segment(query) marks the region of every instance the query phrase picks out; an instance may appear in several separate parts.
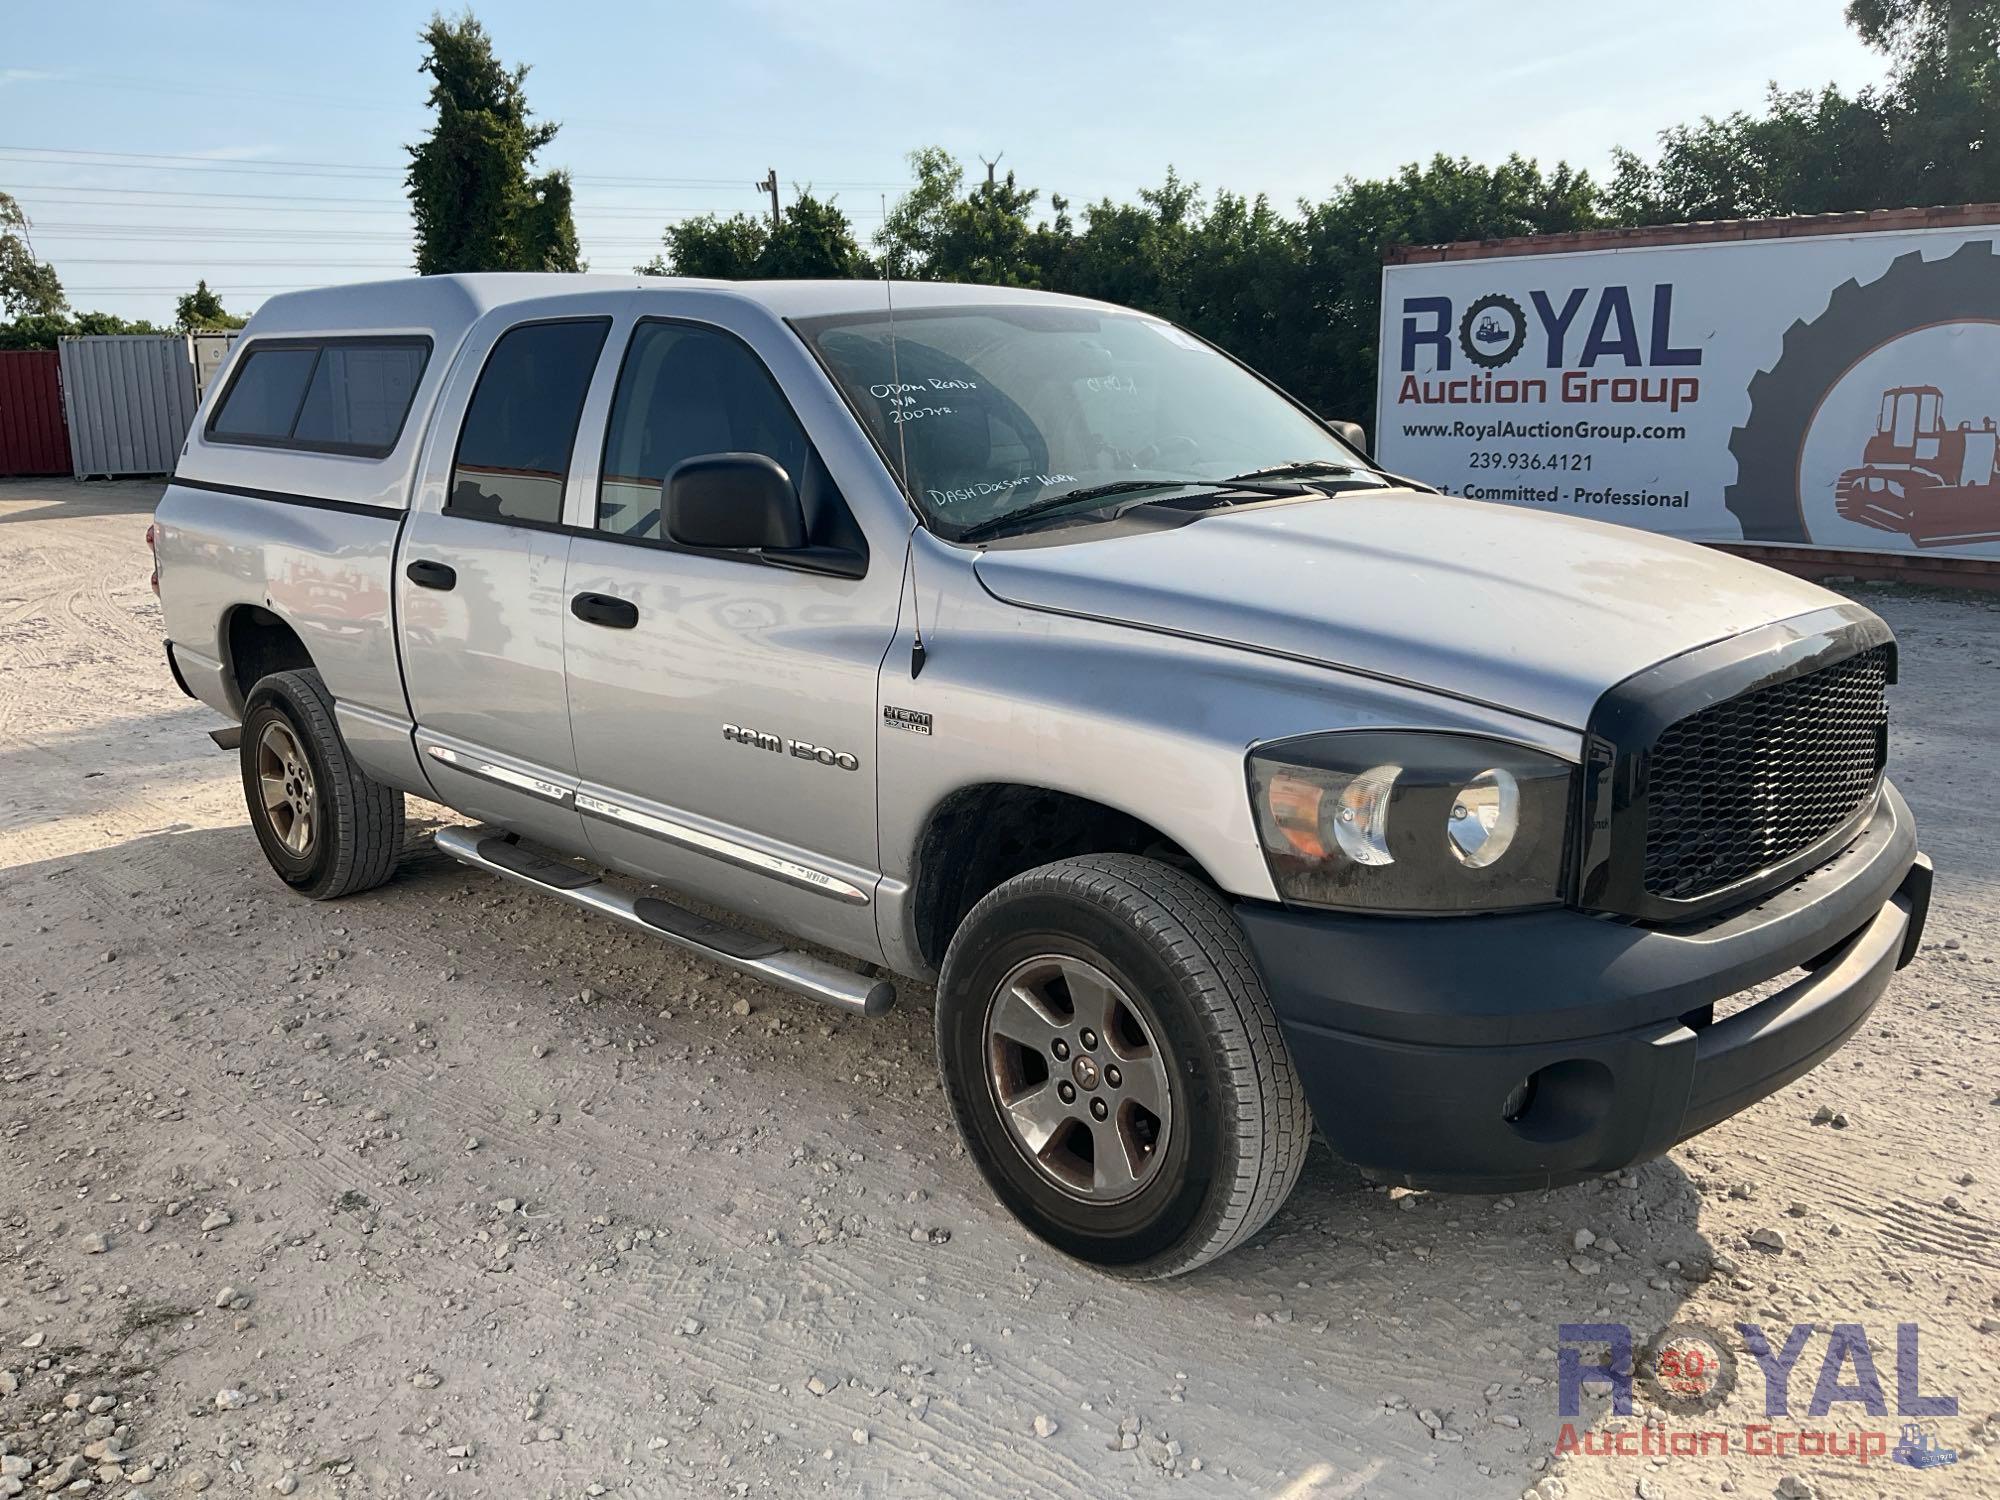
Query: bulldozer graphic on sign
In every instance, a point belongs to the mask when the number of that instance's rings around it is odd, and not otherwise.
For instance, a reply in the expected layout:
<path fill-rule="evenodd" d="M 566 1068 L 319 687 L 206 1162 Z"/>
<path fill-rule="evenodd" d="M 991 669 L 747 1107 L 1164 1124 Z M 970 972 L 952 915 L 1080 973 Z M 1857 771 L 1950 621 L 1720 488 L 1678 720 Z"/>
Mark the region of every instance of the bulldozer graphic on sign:
<path fill-rule="evenodd" d="M 1942 390 L 1933 386 L 1894 387 L 1883 394 L 1877 431 L 1866 441 L 1860 466 L 1843 471 L 1836 483 L 1836 510 L 1848 521 L 1908 536 L 1918 548 L 2000 540 L 2000 431 L 1990 415 L 1977 428 L 1966 422 L 1947 427 Z"/>

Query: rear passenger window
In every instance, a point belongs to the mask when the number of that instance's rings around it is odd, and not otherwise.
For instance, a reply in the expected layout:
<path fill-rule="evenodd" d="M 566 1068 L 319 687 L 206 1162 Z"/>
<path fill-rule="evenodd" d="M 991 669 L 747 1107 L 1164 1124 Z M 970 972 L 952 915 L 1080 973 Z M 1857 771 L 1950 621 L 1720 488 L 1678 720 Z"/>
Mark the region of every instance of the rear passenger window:
<path fill-rule="evenodd" d="M 207 430 L 210 440 L 381 458 L 393 450 L 404 425 L 430 351 L 429 339 L 413 337 L 381 339 L 336 339 L 249 345 L 242 355 Z"/>
<path fill-rule="evenodd" d="M 526 324 L 507 331 L 495 345 L 480 376 L 462 426 L 446 507 L 449 512 L 482 519 L 554 524 L 561 521 L 562 495 L 584 400 L 609 324 L 609 319 Z"/>
<path fill-rule="evenodd" d="M 683 460 L 720 452 L 757 453 L 775 460 L 800 487 L 806 482 L 809 447 L 803 429 L 759 358 L 735 338 L 711 329 L 653 321 L 639 326 L 626 353 L 610 415 L 597 513 L 597 529 L 615 535 L 652 540 L 662 538 L 661 482 Z"/>

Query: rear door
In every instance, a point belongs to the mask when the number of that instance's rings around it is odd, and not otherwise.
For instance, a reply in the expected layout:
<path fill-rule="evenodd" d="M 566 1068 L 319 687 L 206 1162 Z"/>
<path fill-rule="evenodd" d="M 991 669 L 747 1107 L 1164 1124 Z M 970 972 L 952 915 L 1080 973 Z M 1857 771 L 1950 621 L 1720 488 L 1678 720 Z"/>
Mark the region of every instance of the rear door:
<path fill-rule="evenodd" d="M 566 298 L 538 310 L 533 304 L 514 306 L 475 329 L 441 406 L 416 503 L 405 526 L 395 579 L 403 663 L 422 763 L 441 799 L 459 810 L 570 849 L 584 845 L 574 801 L 576 771 L 564 684 L 565 573 L 571 540 L 563 525 L 583 404 L 623 298 L 597 304 Z"/>
<path fill-rule="evenodd" d="M 833 474 L 752 339 L 792 337 L 746 318 L 740 330 L 719 321 L 648 316 L 637 320 L 613 382 L 601 374 L 587 426 L 604 431 L 583 462 L 602 463 L 568 559 L 566 657 L 580 807 L 591 844 L 605 862 L 694 893 L 857 955 L 879 954 L 872 906 L 879 877 L 873 754 L 878 670 L 897 623 L 901 555 L 871 557 Z M 751 552 L 702 552 L 677 545 L 663 534 L 661 481 L 682 460 L 716 452 L 763 453 L 793 477 L 815 546 L 859 552 L 864 576 L 840 577 L 798 570 Z M 577 601 L 615 601 L 616 607 L 580 608 Z"/>

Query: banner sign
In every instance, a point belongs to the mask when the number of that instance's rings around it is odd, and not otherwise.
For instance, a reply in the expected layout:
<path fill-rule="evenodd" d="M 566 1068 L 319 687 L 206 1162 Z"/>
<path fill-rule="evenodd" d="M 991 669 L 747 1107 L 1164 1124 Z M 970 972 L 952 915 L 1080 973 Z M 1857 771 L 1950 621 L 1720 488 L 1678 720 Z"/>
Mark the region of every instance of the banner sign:
<path fill-rule="evenodd" d="M 1633 525 L 1691 539 L 2000 558 L 2000 226 L 1699 242 L 1388 265 L 1384 273 L 1375 456 L 1388 469 L 1469 497 Z"/>

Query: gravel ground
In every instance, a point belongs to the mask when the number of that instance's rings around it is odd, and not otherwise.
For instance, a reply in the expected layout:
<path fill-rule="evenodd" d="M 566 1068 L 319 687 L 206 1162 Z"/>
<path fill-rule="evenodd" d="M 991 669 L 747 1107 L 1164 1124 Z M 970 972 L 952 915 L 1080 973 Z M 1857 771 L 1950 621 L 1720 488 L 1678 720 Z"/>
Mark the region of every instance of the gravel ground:
<path fill-rule="evenodd" d="M 1928 943 L 1860 1037 L 1799 1084 L 1627 1177 L 1505 1200 L 1375 1192 L 1318 1145 L 1292 1203 L 1254 1243 L 1194 1277 L 1132 1287 L 1044 1251 L 994 1206 L 956 1142 L 934 1074 L 924 992 L 879 1022 L 836 1016 L 450 863 L 421 838 L 446 811 L 413 802 L 413 849 L 390 886 L 329 906 L 291 898 L 265 867 L 243 817 L 234 758 L 210 745 L 214 716 L 172 689 L 141 537 L 157 486 L 0 483 L 0 1493 L 452 1495 L 1248 1493 L 1276 1496 L 1984 1495 L 1996 1490 L 2000 1253 L 1995 1241 L 2000 873 L 1993 779 L 2000 770 L 2000 606 L 1980 599 L 1863 589 L 1905 643 L 1893 761 L 1940 872 Z M 1923 1424 L 1959 1461 L 1922 1472 L 1884 1460 L 1742 1451 L 1766 1384 L 1741 1346 L 1737 1391 L 1710 1417 L 1651 1421 L 1734 1430 L 1730 1453 L 1668 1457 L 1559 1454 L 1558 1325 L 1617 1320 L 1643 1337 L 1675 1321 L 1809 1328 L 1778 1433 L 1896 1431 L 1896 1323 L 1920 1325 L 1922 1392 L 1956 1394 L 1960 1411 Z M 1837 1323 L 1864 1328 L 1890 1409 L 1806 1407 Z M 1638 1433 L 1590 1390 L 1576 1431 Z"/>

